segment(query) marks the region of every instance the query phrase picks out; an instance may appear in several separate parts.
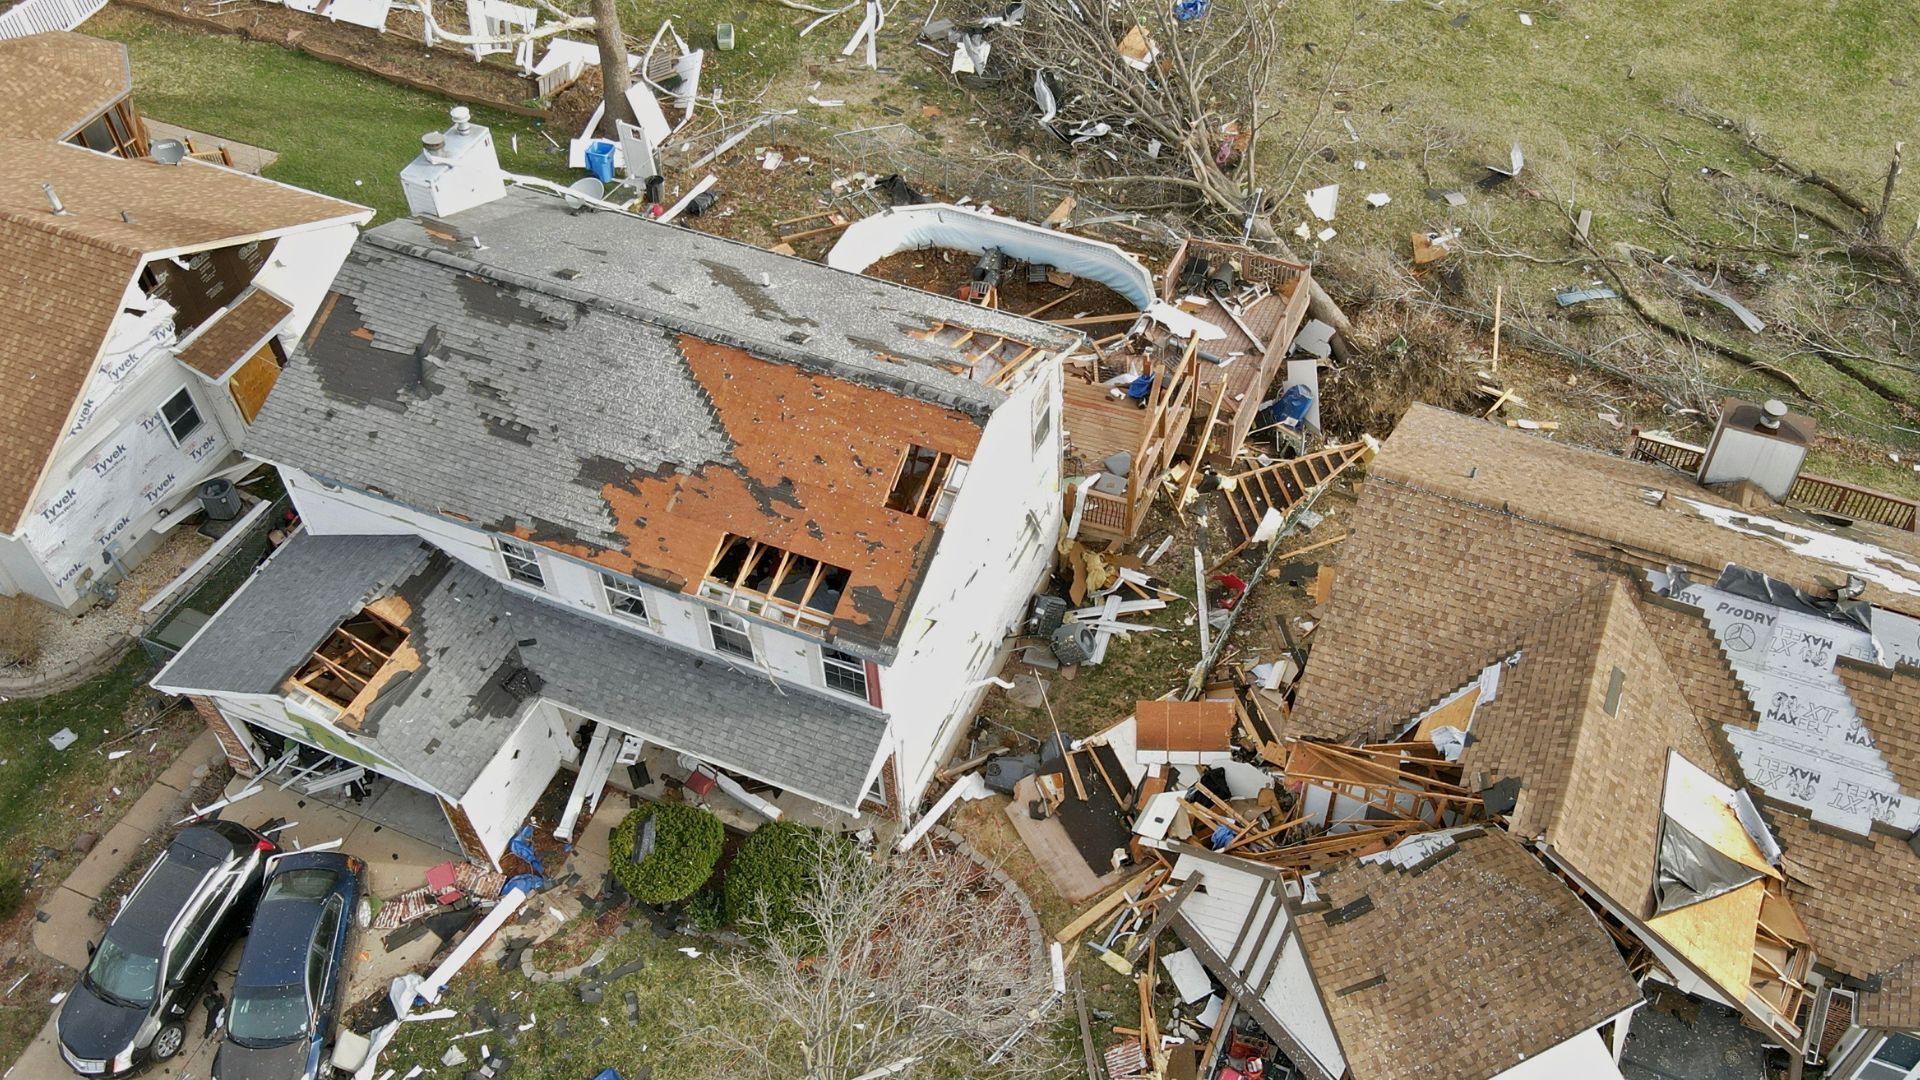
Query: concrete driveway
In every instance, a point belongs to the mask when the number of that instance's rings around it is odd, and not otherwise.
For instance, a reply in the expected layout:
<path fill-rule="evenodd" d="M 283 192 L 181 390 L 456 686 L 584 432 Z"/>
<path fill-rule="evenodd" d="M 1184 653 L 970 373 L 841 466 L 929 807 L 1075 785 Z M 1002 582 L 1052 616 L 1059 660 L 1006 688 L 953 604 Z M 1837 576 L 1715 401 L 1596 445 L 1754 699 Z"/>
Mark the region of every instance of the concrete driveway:
<path fill-rule="evenodd" d="M 268 782 L 261 792 L 230 807 L 222 816 L 257 829 L 275 819 L 291 823 L 275 835 L 288 851 L 341 839 L 341 849 L 368 863 L 367 888 L 373 896 L 391 896 L 424 883 L 427 868 L 458 856 L 413 833 L 430 831 L 419 825 L 432 822 L 384 791 L 358 805 L 324 801 Z M 48 917 L 34 927 L 35 948 L 77 971 L 86 961 L 86 947 L 105 928 L 87 912 L 96 899 L 135 856 L 143 840 L 177 821 L 196 770 L 220 752 L 209 735 L 197 741 L 108 834 L 42 908 Z M 342 1001 L 352 1003 L 404 972 L 423 968 L 438 943 L 429 934 L 388 952 L 375 932 L 363 931 L 358 939 Z M 187 1023 L 188 1044 L 175 1059 L 142 1075 L 183 1080 L 208 1080 L 217 1040 L 204 1038 L 206 1019 L 203 1004 L 197 1001 Z M 42 1032 L 4 1075 L 6 1080 L 51 1080 L 74 1075 L 59 1057 L 54 1022 L 59 1007 L 52 1006 Z M 244 941 L 224 957 L 212 987 L 228 999 Z M 247 782 L 236 778 L 227 794 L 242 790 Z"/>

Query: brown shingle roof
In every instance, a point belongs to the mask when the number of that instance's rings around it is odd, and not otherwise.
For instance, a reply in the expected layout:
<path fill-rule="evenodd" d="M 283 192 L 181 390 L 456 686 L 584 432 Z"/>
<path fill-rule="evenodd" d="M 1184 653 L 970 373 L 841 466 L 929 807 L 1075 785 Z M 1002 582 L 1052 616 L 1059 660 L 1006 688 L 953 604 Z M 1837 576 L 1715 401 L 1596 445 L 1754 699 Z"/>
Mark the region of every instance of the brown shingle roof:
<path fill-rule="evenodd" d="M 1903 1030 L 1920 1030 L 1920 953 L 1917 953 L 1881 976 L 1877 990 L 1861 994 L 1858 1000 L 1856 1021 L 1863 1026 Z"/>
<path fill-rule="evenodd" d="M 1517 836 L 1543 838 L 1582 877 L 1637 916 L 1647 913 L 1654 876 L 1668 749 L 1728 780 L 1708 734 L 1682 698 L 1654 639 L 1642 622 L 1630 586 L 1616 580 L 1589 587 L 1579 599 L 1523 636 L 1495 700 L 1480 707 L 1472 723 L 1473 738 L 1460 759 L 1467 777 L 1483 774 L 1486 781 L 1518 776 L 1522 785 L 1510 823 Z"/>
<path fill-rule="evenodd" d="M 1842 835 L 1814 825 L 1808 817 L 1782 811 L 1768 815 L 1784 851 L 1788 896 L 1810 931 L 1821 963 L 1855 978 L 1868 978 L 1888 971 L 1920 949 L 1920 859 L 1904 840 L 1877 829 L 1865 837 Z"/>
<path fill-rule="evenodd" d="M 250 288 L 227 309 L 202 327 L 187 347 L 176 354 L 177 359 L 209 378 L 217 380 L 242 361 L 291 313 L 292 308 L 279 298 L 260 288 Z"/>
<path fill-rule="evenodd" d="M 72 32 L 52 32 L 0 41 L 0 135 L 55 141 L 67 138 L 133 90 L 126 46 Z"/>
<path fill-rule="evenodd" d="M 1570 610 L 1595 585 L 1673 562 L 1711 575 L 1731 561 L 1808 588 L 1841 577 L 1842 569 L 1779 544 L 1718 526 L 1687 507 L 1686 500 L 1722 507 L 1724 501 L 1667 469 L 1558 444 L 1419 405 L 1411 410 L 1372 464 L 1291 720 L 1291 734 L 1349 741 L 1389 739 L 1405 721 L 1534 634 L 1537 648 L 1593 633 L 1588 614 Z M 1777 813 L 1789 865 L 1789 896 L 1808 925 L 1822 961 L 1858 978 L 1877 974 L 1907 959 L 1920 939 L 1920 859 L 1903 841 L 1882 833 L 1853 840 L 1813 830 L 1806 818 Z M 1723 725 L 1755 726 L 1752 706 L 1699 613 L 1648 594 L 1637 585 L 1609 602 L 1631 607 L 1640 630 L 1624 629 L 1620 647 L 1649 673 L 1659 670 L 1645 646 L 1652 641 L 1682 700 L 1702 722 L 1698 734 L 1672 722 L 1661 726 L 1671 745 L 1698 766 L 1737 785 L 1737 770 L 1722 736 Z M 1648 785 L 1626 769 L 1624 793 L 1652 808 L 1635 809 L 1632 843 L 1606 830 L 1623 828 L 1625 807 L 1604 805 L 1596 816 L 1576 811 L 1582 796 L 1564 792 L 1554 845 L 1564 853 L 1585 846 L 1599 851 L 1602 871 L 1621 890 L 1640 877 L 1623 868 L 1657 843 L 1658 769 L 1648 765 Z M 1913 793 L 1915 674 L 1850 671 L 1841 666 L 1849 685 L 1876 683 L 1859 696 L 1861 713 L 1908 792 Z M 1466 759 L 1518 770 L 1532 753 L 1558 770 L 1564 760 L 1565 730 L 1533 731 L 1500 747 L 1497 719 L 1526 693 L 1553 694 L 1527 690 L 1524 660 L 1496 702 L 1482 709 Z M 1910 559 L 1920 538 L 1875 526 L 1853 526 L 1844 534 Z M 1916 598 L 1875 583 L 1867 595 L 1877 605 L 1913 613 Z M 1616 747 L 1625 762 L 1646 751 L 1627 736 Z M 1535 807 L 1518 805 L 1519 824 L 1539 824 Z M 1643 488 L 1668 492 L 1658 507 L 1642 498 Z M 1583 841 L 1580 821 L 1600 828 Z M 1597 741 L 1593 761 L 1610 761 Z"/>
<path fill-rule="evenodd" d="M 1507 833 L 1492 829 L 1459 834 L 1452 852 L 1405 871 L 1387 862 L 1349 863 L 1320 876 L 1316 888 L 1331 908 L 1301 916 L 1297 924 L 1314 977 L 1356 1080 L 1441 1077 L 1462 1080 L 1490 1077 L 1569 1039 L 1634 1005 L 1641 997 L 1608 934 L 1577 897 Z"/>
<path fill-rule="evenodd" d="M 364 208 L 189 159 L 176 166 L 121 159 L 65 144 L 0 137 L 0 383 L 11 390 L 0 398 L 0 531 L 15 532 L 30 496 L 88 378 L 126 290 L 146 256 L 233 243 L 290 228 L 368 214 Z M 68 213 L 55 216 L 40 185 L 51 182 Z"/>
<path fill-rule="evenodd" d="M 1879 751 L 1904 791 L 1920 797 L 1920 671 L 1904 667 L 1894 670 L 1842 657 L 1836 664 L 1835 673 L 1845 685 L 1856 709 Z"/>

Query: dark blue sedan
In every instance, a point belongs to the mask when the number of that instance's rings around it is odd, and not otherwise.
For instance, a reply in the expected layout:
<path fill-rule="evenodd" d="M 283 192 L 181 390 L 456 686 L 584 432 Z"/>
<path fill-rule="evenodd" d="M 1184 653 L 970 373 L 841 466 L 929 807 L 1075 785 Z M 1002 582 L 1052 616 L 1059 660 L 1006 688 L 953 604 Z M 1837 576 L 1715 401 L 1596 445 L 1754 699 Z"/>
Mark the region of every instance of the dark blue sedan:
<path fill-rule="evenodd" d="M 341 986 L 344 980 L 352 927 L 362 892 L 363 861 L 334 852 L 290 853 L 276 858 L 268 868 L 262 895 L 238 969 L 224 1037 L 213 1064 L 214 1080 L 309 1080 L 320 1075 L 334 1039 Z"/>

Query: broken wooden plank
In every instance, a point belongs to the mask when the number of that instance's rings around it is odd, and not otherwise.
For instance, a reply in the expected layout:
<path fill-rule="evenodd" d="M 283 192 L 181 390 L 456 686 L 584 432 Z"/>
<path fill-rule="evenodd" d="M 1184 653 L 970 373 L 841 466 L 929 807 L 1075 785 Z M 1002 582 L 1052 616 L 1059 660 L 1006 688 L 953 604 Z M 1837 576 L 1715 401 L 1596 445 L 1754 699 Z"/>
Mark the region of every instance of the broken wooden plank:
<path fill-rule="evenodd" d="M 1161 872 L 1161 868 L 1156 865 L 1144 869 L 1095 903 L 1085 912 L 1073 920 L 1056 935 L 1055 939 L 1063 944 L 1071 942 L 1129 900 L 1129 891 L 1144 885 Z"/>
<path fill-rule="evenodd" d="M 1153 920 L 1128 954 L 1129 961 L 1137 961 L 1146 946 L 1155 941 L 1166 928 L 1184 901 L 1193 894 L 1202 882 L 1203 872 L 1195 872 L 1190 875 L 1172 895 L 1158 902 Z"/>

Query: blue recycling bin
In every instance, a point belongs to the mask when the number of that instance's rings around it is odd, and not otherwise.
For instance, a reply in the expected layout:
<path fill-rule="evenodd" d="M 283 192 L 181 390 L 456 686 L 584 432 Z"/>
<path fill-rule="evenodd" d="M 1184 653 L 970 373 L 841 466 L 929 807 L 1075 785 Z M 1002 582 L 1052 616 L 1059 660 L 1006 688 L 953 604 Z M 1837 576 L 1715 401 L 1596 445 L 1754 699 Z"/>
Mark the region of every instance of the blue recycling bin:
<path fill-rule="evenodd" d="M 1313 405 L 1313 393 L 1306 385 L 1297 384 L 1287 388 L 1281 397 L 1266 406 L 1256 419 L 1261 426 L 1278 425 L 1293 429 L 1301 428 Z"/>
<path fill-rule="evenodd" d="M 594 140 L 585 151 L 585 165 L 592 175 L 603 183 L 610 183 L 614 180 L 616 144 L 606 140 Z"/>

